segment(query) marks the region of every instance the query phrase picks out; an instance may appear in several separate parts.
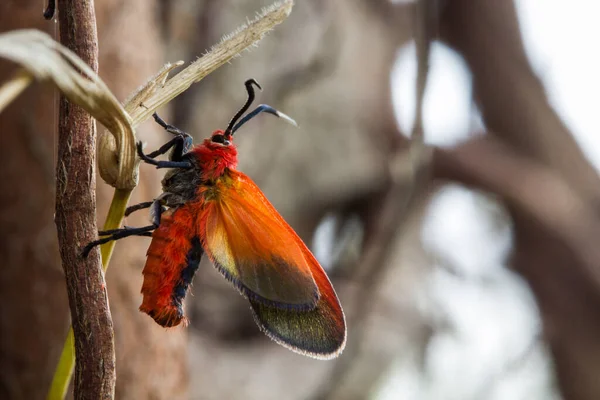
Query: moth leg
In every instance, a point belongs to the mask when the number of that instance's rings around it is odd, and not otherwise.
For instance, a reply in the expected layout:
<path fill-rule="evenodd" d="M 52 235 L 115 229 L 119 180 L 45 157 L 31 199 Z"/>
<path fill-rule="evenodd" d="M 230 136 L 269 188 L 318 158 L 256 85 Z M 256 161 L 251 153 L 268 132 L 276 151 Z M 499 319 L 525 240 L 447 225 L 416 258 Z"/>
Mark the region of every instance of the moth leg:
<path fill-rule="evenodd" d="M 188 169 L 192 168 L 191 162 L 187 161 L 159 161 L 155 160 L 147 155 L 143 153 L 142 144 L 141 142 L 137 142 L 137 152 L 140 158 L 145 162 L 149 164 L 154 165 L 158 168 L 175 168 Z"/>
<path fill-rule="evenodd" d="M 162 202 L 162 197 L 160 197 L 153 201 L 151 206 L 150 207 L 150 221 L 156 226 L 160 225 L 161 220 L 161 216 L 164 211 L 166 211 L 166 206 L 165 208 Z"/>
<path fill-rule="evenodd" d="M 155 201 L 147 201 L 149 202 L 144 202 L 134 205 L 133 205 L 126 208 L 124 216 L 126 217 L 133 213 L 133 212 L 151 207 L 154 202 Z"/>
<path fill-rule="evenodd" d="M 168 142 L 160 147 L 159 149 L 153 152 L 146 154 L 146 157 L 150 158 L 154 158 L 158 157 L 158 156 L 166 153 L 173 147 L 179 145 L 181 146 L 181 141 L 182 143 L 183 139 L 181 136 L 178 136 Z"/>
<path fill-rule="evenodd" d="M 166 209 L 163 204 L 165 196 L 163 194 L 156 199 L 152 201 L 144 202 L 128 207 L 123 215 L 126 217 L 136 211 L 143 209 L 150 208 L 150 220 L 154 225 L 158 226 L 160 223 L 160 216 Z"/>
<path fill-rule="evenodd" d="M 154 113 L 153 116 L 155 121 L 169 133 L 176 135 L 176 137 L 165 144 L 155 151 L 145 155 L 144 158 L 140 153 L 140 157 L 147 162 L 146 158 L 154 159 L 160 155 L 167 153 L 171 148 L 175 148 L 170 156 L 170 160 L 176 162 L 181 162 L 185 153 L 187 153 L 192 146 L 192 137 L 187 133 L 167 123 L 159 117 L 157 113 Z"/>
<path fill-rule="evenodd" d="M 193 143 L 192 137 L 187 133 L 172 125 L 168 124 L 155 112 L 153 115 L 155 122 L 165 129 L 169 133 L 176 135 L 176 138 L 172 140 L 173 144 L 170 146 L 175 146 L 175 147 L 170 157 L 171 161 L 180 161 L 183 159 L 183 155 L 188 152 L 191 148 Z M 165 150 L 164 152 L 159 154 L 164 154 Z M 155 152 L 150 154 L 157 153 Z"/>
<path fill-rule="evenodd" d="M 158 227 L 155 224 L 147 226 L 138 228 L 129 228 L 129 227 L 111 230 L 104 231 L 100 231 L 99 234 L 100 236 L 107 235 L 109 236 L 90 242 L 84 247 L 82 251 L 82 256 L 85 258 L 93 248 L 93 247 L 104 244 L 111 241 L 117 240 L 131 236 L 148 236 L 152 234 L 150 233 Z"/>
<path fill-rule="evenodd" d="M 189 136 L 189 134 L 167 123 L 155 112 L 153 115 L 155 122 L 165 129 L 168 132 L 176 135 L 185 136 Z"/>

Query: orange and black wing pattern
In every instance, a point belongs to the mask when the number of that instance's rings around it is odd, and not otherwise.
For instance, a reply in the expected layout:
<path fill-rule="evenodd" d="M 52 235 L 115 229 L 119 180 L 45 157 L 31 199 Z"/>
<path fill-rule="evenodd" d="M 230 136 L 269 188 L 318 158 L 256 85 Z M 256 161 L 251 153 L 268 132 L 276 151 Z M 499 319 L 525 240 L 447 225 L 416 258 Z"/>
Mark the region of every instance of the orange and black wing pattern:
<path fill-rule="evenodd" d="M 322 268 L 302 241 L 274 208 L 250 178 L 240 172 L 231 170 L 227 172 L 211 186 L 203 188 L 201 213 L 198 232 L 204 250 L 215 265 L 250 301 L 256 322 L 267 335 L 279 343 L 297 352 L 319 358 L 334 358 L 345 346 L 346 331 L 344 315 L 333 287 Z"/>
<path fill-rule="evenodd" d="M 311 270 L 321 294 L 315 308 L 309 311 L 299 312 L 273 307 L 250 299 L 251 305 L 256 322 L 267 335 L 280 344 L 294 351 L 319 359 L 329 359 L 334 358 L 344 349 L 346 338 L 346 328 L 344 314 L 336 294 L 327 276 L 312 254 L 299 238 L 298 245 L 304 247 L 306 259 L 311 260 Z"/>
<path fill-rule="evenodd" d="M 144 278 L 142 288 L 143 301 L 140 307 L 140 311 L 147 313 L 160 325 L 164 327 L 171 327 L 179 325 L 182 321 L 187 323 L 183 310 L 183 299 L 197 269 L 203 252 L 199 239 L 196 235 L 195 213 L 193 209 L 186 204 L 178 208 L 170 209 L 162 213 L 160 224 L 157 229 L 153 232 L 151 244 L 147 252 L 147 258 L 143 273 Z"/>

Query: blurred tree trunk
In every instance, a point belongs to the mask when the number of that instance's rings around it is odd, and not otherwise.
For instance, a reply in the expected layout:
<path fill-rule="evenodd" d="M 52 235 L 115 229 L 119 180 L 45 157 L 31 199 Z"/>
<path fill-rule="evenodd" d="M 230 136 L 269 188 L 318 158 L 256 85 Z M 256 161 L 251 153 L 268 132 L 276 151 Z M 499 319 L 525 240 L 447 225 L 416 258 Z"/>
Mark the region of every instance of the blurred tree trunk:
<path fill-rule="evenodd" d="M 600 252 L 597 242 L 600 235 L 600 178 L 548 101 L 543 86 L 528 62 L 522 42 L 514 2 L 455 0 L 447 3 L 442 16 L 442 35 L 465 59 L 473 74 L 475 97 L 481 109 L 488 132 L 487 136 L 474 139 L 452 150 L 439 150 L 434 159 L 435 175 L 494 193 L 506 203 L 514 224 L 515 240 L 512 264 L 531 286 L 541 311 L 544 338 L 548 341 L 557 373 L 558 385 L 565 399 L 574 400 L 600 399 L 600 383 L 596 373 L 600 368 Z"/>
<path fill-rule="evenodd" d="M 0 302 L 2 309 L 0 324 L 1 338 L 0 367 L 1 371 L 0 397 L 10 399 L 43 398 L 49 386 L 55 364 L 58 360 L 69 322 L 66 286 L 57 249 L 56 227 L 53 223 L 55 182 L 54 178 L 55 144 L 54 133 L 57 127 L 58 97 L 51 88 L 37 84 L 27 90 L 0 115 L 0 156 L 4 164 L 0 171 L 0 223 L 1 235 L 0 256 L 2 267 L 0 275 Z M 43 20 L 41 3 L 37 1 L 24 2 L 15 1 L 0 3 L 0 32 L 27 27 L 36 27 L 52 34 L 56 25 Z M 3 83 L 14 70 L 14 66 L 0 60 L 0 79 Z"/>

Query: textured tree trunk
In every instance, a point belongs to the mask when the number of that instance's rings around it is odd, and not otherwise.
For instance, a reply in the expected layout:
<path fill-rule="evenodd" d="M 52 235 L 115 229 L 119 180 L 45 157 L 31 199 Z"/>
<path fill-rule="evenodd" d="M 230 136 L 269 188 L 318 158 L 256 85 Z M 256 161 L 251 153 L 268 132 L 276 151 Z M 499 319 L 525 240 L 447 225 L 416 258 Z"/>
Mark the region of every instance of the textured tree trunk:
<path fill-rule="evenodd" d="M 56 171 L 56 206 L 55 221 L 57 228 L 59 248 L 66 279 L 74 336 L 76 362 L 74 373 L 74 398 L 79 399 L 113 399 L 116 376 L 113 326 L 109 308 L 103 271 L 98 248 L 93 249 L 87 258 L 81 257 L 81 248 L 97 238 L 96 209 L 96 122 L 83 108 L 69 102 L 65 97 L 61 95 L 59 104 L 58 149 Z M 59 16 L 60 42 L 76 54 L 97 73 L 98 67 L 98 49 L 94 1 L 62 0 L 59 5 L 61 9 Z"/>

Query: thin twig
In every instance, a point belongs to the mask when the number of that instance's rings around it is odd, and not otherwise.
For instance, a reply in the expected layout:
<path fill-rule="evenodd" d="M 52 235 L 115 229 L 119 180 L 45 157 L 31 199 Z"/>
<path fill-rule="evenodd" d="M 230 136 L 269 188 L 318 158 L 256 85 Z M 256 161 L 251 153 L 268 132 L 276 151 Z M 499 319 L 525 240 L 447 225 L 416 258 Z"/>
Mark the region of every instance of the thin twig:
<path fill-rule="evenodd" d="M 97 248 L 85 260 L 80 254 L 82 245 L 95 239 L 97 235 L 95 187 L 95 155 L 96 129 L 94 119 L 82 108 L 69 102 L 65 97 L 61 96 L 59 114 L 59 136 L 57 166 L 56 213 L 55 220 L 57 227 L 59 247 L 66 279 L 73 326 L 76 355 L 74 399 L 113 399 L 115 386 L 115 367 L 114 336 L 104 277 Z M 61 2 L 60 25 L 60 40 L 96 72 L 98 68 L 97 35 L 93 0 L 65 0 Z"/>

